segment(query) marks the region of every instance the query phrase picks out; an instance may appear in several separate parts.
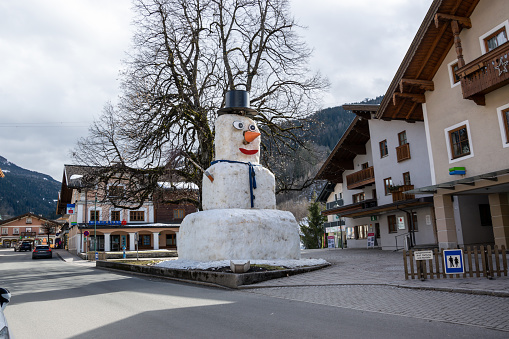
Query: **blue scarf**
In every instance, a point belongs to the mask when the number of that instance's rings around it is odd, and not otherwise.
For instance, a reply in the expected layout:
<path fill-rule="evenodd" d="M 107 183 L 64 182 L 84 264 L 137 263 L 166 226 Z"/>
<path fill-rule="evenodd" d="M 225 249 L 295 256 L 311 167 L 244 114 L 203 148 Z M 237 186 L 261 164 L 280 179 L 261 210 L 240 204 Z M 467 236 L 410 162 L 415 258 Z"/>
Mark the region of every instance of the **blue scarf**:
<path fill-rule="evenodd" d="M 254 166 L 260 166 L 258 165 L 254 165 L 250 162 L 246 163 L 246 162 L 235 161 L 227 160 L 216 160 L 210 163 L 213 165 L 220 162 L 245 164 L 249 166 L 249 182 L 250 190 L 251 208 L 255 207 L 254 206 L 254 201 L 255 197 L 252 190 L 257 188 L 256 183 Z"/>

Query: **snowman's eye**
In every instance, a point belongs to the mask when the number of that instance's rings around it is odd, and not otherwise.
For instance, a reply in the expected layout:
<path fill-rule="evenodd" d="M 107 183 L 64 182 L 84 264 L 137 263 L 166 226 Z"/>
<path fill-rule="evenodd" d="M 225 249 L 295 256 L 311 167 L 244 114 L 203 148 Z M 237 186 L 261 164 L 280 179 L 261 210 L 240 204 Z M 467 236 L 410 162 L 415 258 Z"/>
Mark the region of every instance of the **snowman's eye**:
<path fill-rule="evenodd" d="M 254 125 L 249 125 L 248 129 L 251 131 L 256 131 L 256 126 Z"/>
<path fill-rule="evenodd" d="M 242 122 L 236 121 L 234 123 L 233 121 L 233 126 L 237 129 L 241 130 L 243 129 L 244 125 Z"/>

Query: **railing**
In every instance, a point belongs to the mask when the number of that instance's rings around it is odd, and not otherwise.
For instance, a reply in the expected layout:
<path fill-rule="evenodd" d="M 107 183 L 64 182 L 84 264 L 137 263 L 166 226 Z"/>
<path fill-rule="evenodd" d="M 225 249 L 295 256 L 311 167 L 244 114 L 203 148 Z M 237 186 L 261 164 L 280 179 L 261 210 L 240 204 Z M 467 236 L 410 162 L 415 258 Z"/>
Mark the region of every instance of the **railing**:
<path fill-rule="evenodd" d="M 410 148 L 409 143 L 407 143 L 400 146 L 396 147 L 397 161 L 400 162 L 411 158 L 410 152 Z"/>
<path fill-rule="evenodd" d="M 414 189 L 414 185 L 403 185 L 396 188 L 391 189 L 390 192 L 392 196 L 393 200 L 393 202 L 415 199 L 415 195 L 403 193 L 405 191 L 411 190 Z"/>
<path fill-rule="evenodd" d="M 365 169 L 356 172 L 346 176 L 347 184 L 347 188 L 350 189 L 360 188 L 373 183 L 375 182 L 374 167 L 372 166 Z"/>
<path fill-rule="evenodd" d="M 474 277 L 478 277 L 482 276 L 488 278 L 492 278 L 496 275 L 500 277 L 502 275 L 507 276 L 508 267 L 507 263 L 506 248 L 502 245 L 500 249 L 495 245 L 493 248 L 489 245 L 485 247 L 483 246 L 471 248 L 470 245 L 463 250 L 463 261 L 464 273 L 460 274 L 446 274 L 445 271 L 443 256 L 443 250 L 434 249 L 433 254 L 433 259 L 423 260 L 414 260 L 415 252 L 411 250 L 403 252 L 405 279 L 425 279 L 429 276 L 432 279 L 436 278 L 440 279 L 441 277 L 446 278 L 461 277 L 466 278 L 467 276 Z"/>
<path fill-rule="evenodd" d="M 332 202 L 326 203 L 326 210 L 332 209 L 338 207 L 340 207 L 344 205 L 344 203 L 343 199 L 339 199 L 337 200 Z"/>
<path fill-rule="evenodd" d="M 509 43 L 505 43 L 476 59 L 457 70 L 456 74 L 461 80 L 461 85 L 464 99 L 473 99 L 477 104 L 484 105 L 484 95 L 497 89 L 509 83 Z"/>

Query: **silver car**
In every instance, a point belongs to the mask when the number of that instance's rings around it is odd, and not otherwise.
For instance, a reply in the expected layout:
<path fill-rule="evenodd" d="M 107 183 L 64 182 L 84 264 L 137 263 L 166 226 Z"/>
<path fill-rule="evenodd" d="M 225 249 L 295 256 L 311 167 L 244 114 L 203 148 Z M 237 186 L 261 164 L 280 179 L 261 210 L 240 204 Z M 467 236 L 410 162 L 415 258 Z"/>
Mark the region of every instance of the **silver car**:
<path fill-rule="evenodd" d="M 3 311 L 9 302 L 11 297 L 11 296 L 10 292 L 6 289 L 4 288 L 0 288 L 0 339 L 8 339 L 13 338 L 11 333 L 8 327 L 7 321 L 4 315 Z"/>

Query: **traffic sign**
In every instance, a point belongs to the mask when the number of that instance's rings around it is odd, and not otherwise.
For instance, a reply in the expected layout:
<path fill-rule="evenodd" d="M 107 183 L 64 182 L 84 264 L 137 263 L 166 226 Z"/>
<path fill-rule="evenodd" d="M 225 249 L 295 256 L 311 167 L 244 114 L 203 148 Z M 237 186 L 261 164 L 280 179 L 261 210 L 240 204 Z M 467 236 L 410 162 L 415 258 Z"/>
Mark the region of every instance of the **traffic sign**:
<path fill-rule="evenodd" d="M 444 261 L 445 273 L 448 274 L 455 274 L 464 273 L 463 254 L 461 249 L 454 250 L 443 250 Z"/>
<path fill-rule="evenodd" d="M 84 234 L 85 237 L 89 236 L 90 232 L 89 234 L 89 231 L 85 231 Z"/>

